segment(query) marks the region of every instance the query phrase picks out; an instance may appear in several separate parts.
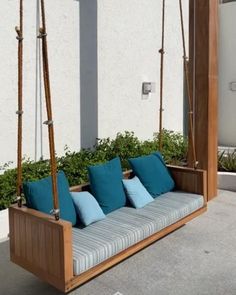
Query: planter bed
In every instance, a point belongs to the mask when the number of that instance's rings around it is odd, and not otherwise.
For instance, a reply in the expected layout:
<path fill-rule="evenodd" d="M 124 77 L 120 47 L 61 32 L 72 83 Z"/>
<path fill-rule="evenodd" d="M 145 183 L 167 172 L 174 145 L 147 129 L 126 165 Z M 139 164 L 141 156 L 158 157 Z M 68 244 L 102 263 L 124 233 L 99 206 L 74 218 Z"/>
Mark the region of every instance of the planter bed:
<path fill-rule="evenodd" d="M 233 191 L 236 191 L 236 173 L 234 172 L 227 172 L 219 171 L 218 174 L 218 188 L 221 189 Z"/>
<path fill-rule="evenodd" d="M 8 213 L 8 209 L 4 209 L 6 210 L 1 210 L 0 213 L 0 243 L 3 239 L 4 240 L 8 238 L 9 230 Z"/>

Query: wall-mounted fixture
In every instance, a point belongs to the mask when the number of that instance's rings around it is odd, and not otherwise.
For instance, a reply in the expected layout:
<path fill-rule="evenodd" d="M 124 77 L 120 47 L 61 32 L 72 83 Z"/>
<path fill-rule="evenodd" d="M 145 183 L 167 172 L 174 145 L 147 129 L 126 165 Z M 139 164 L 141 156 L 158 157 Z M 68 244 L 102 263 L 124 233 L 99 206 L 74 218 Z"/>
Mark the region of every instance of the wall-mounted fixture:
<path fill-rule="evenodd" d="M 230 87 L 231 92 L 232 91 L 236 91 L 236 82 L 231 82 L 229 83 Z"/>
<path fill-rule="evenodd" d="M 150 93 L 154 93 L 155 91 L 155 83 L 153 82 L 143 82 L 142 87 L 142 92 L 144 95 L 148 95 Z"/>

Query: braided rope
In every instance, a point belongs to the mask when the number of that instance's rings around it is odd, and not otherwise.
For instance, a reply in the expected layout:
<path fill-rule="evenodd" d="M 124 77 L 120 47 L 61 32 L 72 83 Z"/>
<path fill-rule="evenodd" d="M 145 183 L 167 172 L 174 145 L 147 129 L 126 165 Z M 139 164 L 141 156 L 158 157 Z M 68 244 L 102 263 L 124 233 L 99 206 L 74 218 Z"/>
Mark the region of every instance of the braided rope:
<path fill-rule="evenodd" d="M 159 50 L 160 56 L 161 54 L 160 69 L 160 98 L 159 117 L 159 149 L 161 152 L 162 148 L 163 130 L 162 124 L 163 120 L 163 110 L 164 112 L 163 105 L 163 91 L 164 73 L 164 57 L 165 51 L 164 53 L 165 37 L 165 0 L 163 0 L 162 11 L 162 40 L 161 49 Z"/>
<path fill-rule="evenodd" d="M 47 119 L 46 123 L 48 127 L 49 144 L 50 154 L 50 161 L 52 181 L 53 199 L 53 207 L 52 214 L 54 215 L 56 220 L 59 220 L 60 215 L 59 206 L 58 194 L 57 185 L 57 167 L 55 154 L 54 131 L 52 115 L 51 96 L 50 85 L 49 66 L 48 57 L 47 38 L 46 25 L 44 0 L 41 0 L 41 10 L 42 26 L 39 30 L 39 38 L 41 38 L 42 46 L 43 71 L 45 94 L 47 114 Z"/>
<path fill-rule="evenodd" d="M 193 101 L 192 94 L 190 89 L 189 74 L 189 66 L 188 59 L 186 53 L 186 46 L 184 30 L 183 10 L 182 7 L 182 0 L 179 0 L 180 17 L 181 23 L 182 42 L 183 44 L 183 55 L 184 67 L 184 71 L 186 82 L 187 93 L 189 110 L 188 114 L 189 116 L 189 143 L 191 146 L 193 161 L 193 168 L 197 169 L 198 164 L 198 160 L 197 162 L 196 156 L 195 141 L 193 129 L 193 114 L 194 116 L 193 109 Z"/>
<path fill-rule="evenodd" d="M 20 18 L 20 25 L 19 27 L 15 27 L 15 30 L 17 34 L 16 38 L 18 41 L 18 109 L 16 112 L 18 118 L 17 143 L 17 190 L 16 188 L 17 197 L 16 199 L 19 207 L 23 206 L 22 205 L 22 126 L 23 104 L 23 0 L 20 0 L 19 14 Z"/>

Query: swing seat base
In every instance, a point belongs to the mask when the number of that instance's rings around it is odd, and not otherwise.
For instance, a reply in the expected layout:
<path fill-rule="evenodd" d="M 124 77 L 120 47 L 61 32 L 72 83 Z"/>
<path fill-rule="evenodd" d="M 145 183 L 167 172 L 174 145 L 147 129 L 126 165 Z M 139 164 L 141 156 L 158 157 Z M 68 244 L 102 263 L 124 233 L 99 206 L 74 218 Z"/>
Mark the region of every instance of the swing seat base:
<path fill-rule="evenodd" d="M 72 229 L 71 223 L 61 220 L 56 222 L 52 216 L 25 207 L 19 208 L 15 206 L 10 207 L 9 211 L 10 227 L 10 246 L 11 260 L 25 269 L 33 273 L 40 278 L 66 293 L 86 282 L 109 268 L 161 238 L 180 227 L 192 219 L 206 211 L 206 174 L 204 171 L 178 167 L 169 167 L 178 189 L 187 192 L 202 195 L 201 208 L 199 208 L 200 204 L 191 211 L 186 211 L 185 216 L 178 219 L 171 224 L 166 223 L 164 228 L 161 228 L 155 232 L 149 232 L 149 235 L 140 237 L 141 240 L 135 240 L 133 245 L 126 245 L 126 249 L 120 249 L 119 253 L 113 255 L 95 266 L 88 269 L 83 269 L 81 274 L 74 276 L 73 267 L 73 243 L 76 241 L 74 232 L 77 229 Z M 89 185 L 84 185 L 72 188 L 73 191 L 81 191 L 87 189 Z M 130 177 L 132 172 L 127 172 L 124 177 Z M 138 231 L 141 231 L 141 225 L 136 227 Z M 118 210 L 113 214 L 119 214 Z M 122 207 L 121 211 L 126 209 Z M 106 221 L 109 222 L 109 216 Z"/>
<path fill-rule="evenodd" d="M 203 207 L 204 200 L 202 196 L 190 193 L 186 193 L 177 191 L 173 191 L 162 195 L 158 197 L 152 202 L 140 209 L 136 209 L 132 207 L 123 207 L 107 215 L 106 218 L 87 227 L 81 228 L 72 228 L 73 245 L 73 271 L 74 275 L 79 275 L 91 268 L 101 263 L 132 246 L 175 223 L 194 212 Z"/>

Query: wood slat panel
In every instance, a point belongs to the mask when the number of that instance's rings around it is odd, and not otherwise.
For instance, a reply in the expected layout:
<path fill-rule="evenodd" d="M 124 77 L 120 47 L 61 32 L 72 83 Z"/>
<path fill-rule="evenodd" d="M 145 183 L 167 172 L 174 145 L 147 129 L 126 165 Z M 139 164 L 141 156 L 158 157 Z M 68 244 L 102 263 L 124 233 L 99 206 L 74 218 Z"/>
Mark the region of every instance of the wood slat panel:
<path fill-rule="evenodd" d="M 191 72 L 190 76 L 195 78 L 194 82 L 195 86 L 194 92 L 195 100 L 195 130 L 196 152 L 199 163 L 199 167 L 207 171 L 207 189 L 208 201 L 217 195 L 217 156 L 218 134 L 218 129 L 217 125 L 218 119 L 218 42 L 218 10 L 219 0 L 208 0 L 204 1 L 200 0 L 190 0 L 190 22 L 189 26 L 190 30 L 190 42 L 189 46 L 190 50 L 190 68 Z M 194 14 L 195 16 L 196 23 L 194 23 Z M 195 59 L 195 69 L 193 65 Z"/>
<path fill-rule="evenodd" d="M 205 202 L 207 202 L 207 184 L 206 186 L 207 180 L 207 175 L 206 171 L 198 169 L 187 168 L 183 167 L 169 166 L 169 169 L 175 181 L 176 186 L 176 190 L 177 189 L 188 192 L 203 195 L 204 197 Z"/>
<path fill-rule="evenodd" d="M 62 221 L 57 222 L 49 216 L 31 209 L 25 208 L 11 207 L 9 208 L 10 228 L 10 238 L 11 260 L 46 281 L 53 285 L 60 290 L 65 291 L 65 282 L 73 277 L 72 244 L 72 240 L 71 223 Z M 61 244 L 65 242 L 65 246 Z"/>
<path fill-rule="evenodd" d="M 29 261 L 33 261 L 33 247 L 32 249 L 30 241 L 32 240 L 32 225 L 29 219 L 27 217 L 26 222 L 26 231 L 27 235 L 25 236 L 26 242 L 26 260 Z"/>
<path fill-rule="evenodd" d="M 54 270 L 55 271 L 54 275 L 58 277 L 61 277 L 62 273 L 61 263 L 62 259 L 57 259 L 61 252 L 60 237 L 57 232 L 58 231 L 53 230 L 52 237 L 53 244 L 52 245 L 52 254 L 53 258 Z"/>
<path fill-rule="evenodd" d="M 63 235 L 60 236 L 60 244 L 62 248 L 62 250 L 61 252 L 67 254 L 63 256 L 63 260 L 61 261 L 63 273 L 65 277 L 65 282 L 68 282 L 73 276 L 73 271 L 72 264 L 73 260 L 72 247 L 72 235 L 71 228 L 67 227 L 64 227 L 63 230 Z"/>
<path fill-rule="evenodd" d="M 38 226 L 36 220 L 31 220 L 29 217 L 28 222 L 31 223 L 32 223 L 31 231 L 32 235 L 32 240 L 30 240 L 28 241 L 29 245 L 33 250 L 33 253 L 32 262 L 34 265 L 38 265 L 39 247 L 39 238 L 37 234 L 34 234 L 37 232 L 38 228 Z M 31 246 L 34 245 L 34 247 Z M 31 263 L 31 261 L 28 262 Z M 22 218 L 24 218 L 23 216 Z"/>

